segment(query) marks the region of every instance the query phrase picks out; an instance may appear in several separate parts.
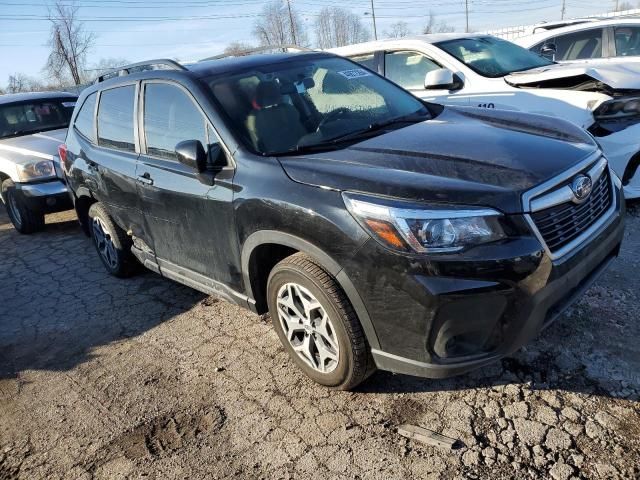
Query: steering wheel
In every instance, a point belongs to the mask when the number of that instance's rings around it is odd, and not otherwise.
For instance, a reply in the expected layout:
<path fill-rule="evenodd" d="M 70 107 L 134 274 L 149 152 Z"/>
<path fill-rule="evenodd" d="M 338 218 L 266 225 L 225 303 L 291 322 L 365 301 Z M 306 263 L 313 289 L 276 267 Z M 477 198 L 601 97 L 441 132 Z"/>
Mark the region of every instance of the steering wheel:
<path fill-rule="evenodd" d="M 323 119 L 319 123 L 316 130 L 317 132 L 321 130 L 323 126 L 344 116 L 351 113 L 349 109 L 345 107 L 340 107 L 325 115 Z"/>

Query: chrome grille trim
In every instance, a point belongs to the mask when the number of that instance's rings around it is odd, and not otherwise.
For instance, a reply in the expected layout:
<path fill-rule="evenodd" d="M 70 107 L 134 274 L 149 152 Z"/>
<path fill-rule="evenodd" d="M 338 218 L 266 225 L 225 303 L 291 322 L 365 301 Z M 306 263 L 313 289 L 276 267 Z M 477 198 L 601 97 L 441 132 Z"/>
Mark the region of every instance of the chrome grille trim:
<path fill-rule="evenodd" d="M 618 207 L 618 196 L 616 190 L 615 175 L 610 172 L 608 181 L 611 198 L 610 206 L 606 212 L 602 213 L 598 219 L 575 238 L 555 251 L 550 249 L 537 226 L 531 214 L 549 208 L 565 203 L 573 202 L 575 197 L 570 187 L 560 186 L 581 172 L 590 176 L 594 183 L 600 178 L 608 167 L 607 162 L 600 152 L 596 152 L 578 164 L 556 177 L 523 194 L 524 217 L 536 237 L 540 242 L 551 259 L 555 260 L 579 249 L 591 237 L 607 223 L 611 221 L 613 215 Z M 572 194 L 567 194 L 566 189 Z"/>

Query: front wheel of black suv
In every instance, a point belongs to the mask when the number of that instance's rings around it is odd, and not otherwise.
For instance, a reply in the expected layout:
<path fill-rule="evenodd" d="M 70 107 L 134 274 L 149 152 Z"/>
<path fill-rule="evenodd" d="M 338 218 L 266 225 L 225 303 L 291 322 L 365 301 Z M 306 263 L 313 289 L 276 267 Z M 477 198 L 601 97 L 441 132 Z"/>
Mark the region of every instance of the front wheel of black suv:
<path fill-rule="evenodd" d="M 321 266 L 307 255 L 297 253 L 279 262 L 270 273 L 267 288 L 269 309 L 274 327 L 284 347 L 298 367 L 316 382 L 335 389 L 344 390 L 352 389 L 366 379 L 375 369 L 368 344 L 359 321 L 348 299 L 334 278 Z"/>
<path fill-rule="evenodd" d="M 91 236 L 97 252 L 102 262 L 109 273 L 117 277 L 124 278 L 128 277 L 135 273 L 137 263 L 131 251 L 132 241 L 126 234 L 113 220 L 107 212 L 103 205 L 99 203 L 94 203 L 89 209 L 88 214 L 90 225 Z"/>
<path fill-rule="evenodd" d="M 8 215 L 15 229 L 22 234 L 30 234 L 42 230 L 45 224 L 44 213 L 32 210 L 24 201 L 17 192 L 14 182 L 10 179 L 6 179 L 2 183 L 1 187 L 2 199 L 6 207 Z"/>

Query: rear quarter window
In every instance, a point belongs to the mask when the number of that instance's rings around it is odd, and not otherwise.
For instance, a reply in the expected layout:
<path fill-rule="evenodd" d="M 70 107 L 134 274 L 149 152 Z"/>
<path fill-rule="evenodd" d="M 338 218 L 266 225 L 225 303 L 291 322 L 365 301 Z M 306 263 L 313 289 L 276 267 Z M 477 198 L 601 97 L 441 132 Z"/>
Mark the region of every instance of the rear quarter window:
<path fill-rule="evenodd" d="M 87 97 L 81 107 L 76 117 L 74 124 L 75 129 L 83 136 L 93 142 L 95 141 L 94 128 L 94 117 L 97 94 L 93 93 Z"/>
<path fill-rule="evenodd" d="M 135 85 L 128 85 L 126 86 L 113 88 L 102 92 L 100 98 L 98 112 L 98 145 L 102 146 L 126 151 L 135 152 L 134 121 L 134 109 Z"/>

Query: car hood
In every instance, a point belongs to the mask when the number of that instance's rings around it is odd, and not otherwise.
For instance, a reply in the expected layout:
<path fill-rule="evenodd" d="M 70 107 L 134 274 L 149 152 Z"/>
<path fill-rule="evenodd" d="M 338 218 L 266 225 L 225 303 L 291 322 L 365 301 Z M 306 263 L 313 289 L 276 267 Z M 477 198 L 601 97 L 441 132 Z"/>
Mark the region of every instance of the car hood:
<path fill-rule="evenodd" d="M 590 80 L 604 84 L 613 90 L 640 90 L 640 64 L 607 62 L 603 63 L 576 64 L 576 63 L 555 64 L 521 72 L 516 72 L 504 77 L 506 82 L 515 86 L 537 86 L 543 88 L 569 88 L 584 89 L 585 82 Z M 593 91 L 603 91 L 594 86 Z"/>
<path fill-rule="evenodd" d="M 433 119 L 389 132 L 339 150 L 296 156 L 285 156 L 278 158 L 286 173 L 294 181 L 320 187 L 394 197 L 419 202 L 493 207 L 508 213 L 522 212 L 521 194 L 560 173 L 594 153 L 597 148 L 592 138 L 578 127 L 568 122 L 544 116 L 496 110 L 489 113 L 478 109 L 445 107 L 441 114 Z"/>
<path fill-rule="evenodd" d="M 58 146 L 65 141 L 67 129 L 65 128 L 26 135 L 0 140 L 0 155 L 4 157 L 8 157 L 15 163 L 25 163 L 33 159 L 33 157 L 57 161 L 58 150 Z"/>

